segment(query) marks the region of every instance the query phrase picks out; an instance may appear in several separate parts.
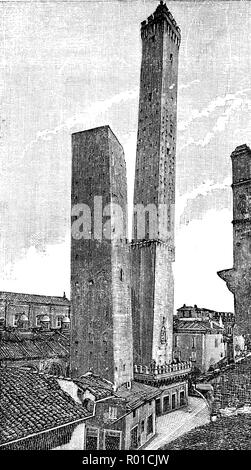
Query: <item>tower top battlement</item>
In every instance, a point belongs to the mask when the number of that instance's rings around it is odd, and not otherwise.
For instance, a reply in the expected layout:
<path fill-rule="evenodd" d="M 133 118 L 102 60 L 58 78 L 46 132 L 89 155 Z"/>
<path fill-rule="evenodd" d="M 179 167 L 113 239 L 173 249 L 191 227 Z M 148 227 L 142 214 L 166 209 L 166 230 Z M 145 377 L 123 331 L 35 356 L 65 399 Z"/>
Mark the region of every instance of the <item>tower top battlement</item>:
<path fill-rule="evenodd" d="M 145 33 L 148 28 L 154 26 L 152 25 L 158 23 L 163 19 L 167 21 L 168 25 L 170 26 L 172 30 L 177 36 L 180 42 L 181 35 L 180 34 L 180 29 L 168 8 L 167 8 L 166 4 L 164 4 L 162 0 L 161 0 L 154 13 L 148 17 L 148 19 L 142 22 L 141 25 L 141 33 L 142 37 L 145 37 Z"/>
<path fill-rule="evenodd" d="M 239 186 L 247 183 L 250 184 L 251 178 L 251 149 L 245 144 L 237 146 L 231 155 L 232 165 L 232 187 L 236 185 Z"/>
<path fill-rule="evenodd" d="M 242 145 L 236 147 L 234 151 L 232 152 L 231 157 L 231 158 L 236 157 L 242 156 L 244 155 L 251 156 L 251 150 L 246 144 L 242 144 Z"/>

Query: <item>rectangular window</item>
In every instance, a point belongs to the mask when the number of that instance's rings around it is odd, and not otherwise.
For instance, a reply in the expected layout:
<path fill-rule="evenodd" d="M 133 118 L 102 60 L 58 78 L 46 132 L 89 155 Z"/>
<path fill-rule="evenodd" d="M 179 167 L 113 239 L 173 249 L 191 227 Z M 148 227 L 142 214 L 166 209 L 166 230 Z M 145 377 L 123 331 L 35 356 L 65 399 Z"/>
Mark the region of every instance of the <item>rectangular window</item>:
<path fill-rule="evenodd" d="M 174 346 L 177 347 L 178 347 L 178 337 L 176 334 L 174 337 Z"/>
<path fill-rule="evenodd" d="M 156 398 L 156 416 L 160 416 L 161 414 L 161 402 L 159 397 L 157 400 Z"/>
<path fill-rule="evenodd" d="M 138 447 L 138 426 L 135 426 L 132 430 L 131 428 L 130 437 L 130 449 L 137 449 Z"/>
<path fill-rule="evenodd" d="M 169 411 L 170 409 L 170 401 L 169 394 L 168 396 L 164 396 L 163 401 L 163 412 L 165 413 Z"/>
<path fill-rule="evenodd" d="M 153 434 L 153 415 L 150 415 L 147 419 L 147 435 L 151 434 L 152 432 Z"/>
<path fill-rule="evenodd" d="M 218 348 L 218 340 L 219 339 L 215 338 L 215 347 Z"/>
<path fill-rule="evenodd" d="M 110 420 L 114 420 L 117 419 L 117 407 L 115 407 L 109 406 L 108 416 Z"/>
<path fill-rule="evenodd" d="M 57 317 L 56 321 L 56 325 L 57 327 L 61 327 L 62 323 L 62 318 L 61 317 Z"/>
<path fill-rule="evenodd" d="M 192 351 L 191 353 L 191 357 L 192 361 L 196 361 L 196 351 Z"/>
<path fill-rule="evenodd" d="M 121 448 L 121 433 L 120 431 L 110 430 L 104 430 L 104 449 L 107 450 L 120 450 Z"/>
<path fill-rule="evenodd" d="M 94 428 L 90 427 L 91 428 L 86 428 L 85 445 L 85 449 L 88 450 L 98 450 L 99 446 L 98 437 L 99 439 L 99 432 L 98 428 Z"/>
<path fill-rule="evenodd" d="M 145 421 L 143 419 L 141 422 L 141 432 L 144 432 L 145 425 Z"/>
<path fill-rule="evenodd" d="M 196 346 L 196 338 L 194 337 L 192 337 L 192 348 L 195 348 Z"/>
<path fill-rule="evenodd" d="M 172 409 L 175 409 L 176 407 L 176 396 L 174 393 L 172 396 Z"/>
<path fill-rule="evenodd" d="M 133 418 L 137 417 L 136 416 L 136 410 L 134 410 L 133 413 Z"/>
<path fill-rule="evenodd" d="M 19 314 L 15 314 L 13 318 L 13 326 L 15 327 L 19 326 L 18 325 Z"/>
<path fill-rule="evenodd" d="M 184 406 L 186 404 L 185 397 L 185 393 L 186 392 L 182 391 L 180 393 L 180 406 Z"/>

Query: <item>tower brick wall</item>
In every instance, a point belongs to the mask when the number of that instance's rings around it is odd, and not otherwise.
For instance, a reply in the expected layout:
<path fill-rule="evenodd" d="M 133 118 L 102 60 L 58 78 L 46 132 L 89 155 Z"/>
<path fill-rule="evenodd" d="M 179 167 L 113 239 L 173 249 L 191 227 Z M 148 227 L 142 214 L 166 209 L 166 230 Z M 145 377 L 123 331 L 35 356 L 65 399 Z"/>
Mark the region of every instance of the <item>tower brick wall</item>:
<path fill-rule="evenodd" d="M 134 347 L 134 362 L 148 365 L 153 360 L 160 364 L 172 361 L 172 322 L 174 305 L 173 300 L 173 284 L 172 263 L 174 259 L 174 215 L 175 193 L 175 168 L 177 101 L 178 54 L 180 42 L 180 30 L 165 4 L 161 1 L 155 12 L 141 25 L 142 51 L 137 145 L 134 198 L 133 240 L 131 248 L 132 278 L 132 304 Z M 144 234 L 139 234 L 139 217 L 137 209 L 140 204 L 146 208 L 149 204 L 156 208 L 156 217 L 151 219 L 151 214 L 146 214 L 143 230 Z"/>
<path fill-rule="evenodd" d="M 229 289 L 234 295 L 234 300 L 236 324 L 240 332 L 244 334 L 250 344 L 251 334 L 251 149 L 245 144 L 237 147 L 231 155 L 232 163 L 232 180 L 233 202 L 233 269 L 223 270 L 217 273 L 226 282 Z"/>
<path fill-rule="evenodd" d="M 92 371 L 113 382 L 116 387 L 132 380 L 132 334 L 130 284 L 129 253 L 127 237 L 127 196 L 126 169 L 123 149 L 109 127 L 107 126 L 73 134 L 72 139 L 72 201 L 73 215 L 71 254 L 71 282 L 72 316 L 71 371 L 73 376 L 78 376 L 87 372 Z M 88 227 L 89 217 L 82 220 L 83 224 L 79 228 L 85 231 L 85 236 L 77 238 L 74 227 L 74 223 L 80 226 L 81 216 L 76 208 L 77 204 L 85 204 L 91 210 L 91 226 Z M 118 218 L 114 209 L 114 202 L 122 211 L 119 223 L 122 219 L 122 230 L 119 237 L 117 229 Z M 89 228 L 90 239 L 85 239 Z M 108 204 L 113 203 L 112 209 Z"/>

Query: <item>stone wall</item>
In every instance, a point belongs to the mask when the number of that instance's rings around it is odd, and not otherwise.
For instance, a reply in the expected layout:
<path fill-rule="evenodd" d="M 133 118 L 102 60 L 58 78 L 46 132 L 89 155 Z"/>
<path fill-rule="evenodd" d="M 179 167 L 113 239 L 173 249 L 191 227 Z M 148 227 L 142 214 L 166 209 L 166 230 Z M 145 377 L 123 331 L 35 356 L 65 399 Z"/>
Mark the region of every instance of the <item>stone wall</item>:
<path fill-rule="evenodd" d="M 53 450 L 82 450 L 84 449 L 85 435 L 85 430 L 86 422 L 82 422 L 75 427 L 72 432 L 71 438 L 70 438 L 69 442 L 53 448 Z"/>
<path fill-rule="evenodd" d="M 169 412 L 179 408 L 187 405 L 188 401 L 188 385 L 187 381 L 182 382 L 167 386 L 161 386 L 162 394 L 159 398 L 159 414 L 165 414 Z"/>
<path fill-rule="evenodd" d="M 249 347 L 251 344 L 251 267 L 251 149 L 245 144 L 237 147 L 231 155 L 232 161 L 232 171 L 233 209 L 233 268 L 218 272 L 218 274 L 227 284 L 228 289 L 232 292 L 234 296 L 236 324 L 245 336 Z"/>
<path fill-rule="evenodd" d="M 72 316 L 71 366 L 73 376 L 78 376 L 90 370 L 115 383 L 116 387 L 132 379 L 132 335 L 128 244 L 127 239 L 127 211 L 126 207 L 127 201 L 126 169 L 123 149 L 108 126 L 73 134 L 72 141 L 73 158 L 72 165 L 72 208 L 78 204 L 85 204 L 91 211 L 92 227 L 89 240 L 84 233 L 79 239 L 72 235 L 71 252 L 71 282 Z M 123 225 L 121 238 L 116 236 L 116 217 L 108 211 L 103 214 L 103 208 L 113 201 L 123 210 Z M 101 208 L 101 218 L 94 217 L 95 206 L 97 197 L 102 197 Z M 78 219 L 74 218 L 72 223 L 78 223 Z M 99 224 L 98 231 L 95 225 Z M 96 239 L 99 233 L 100 239 Z"/>
<path fill-rule="evenodd" d="M 211 365 L 213 365 L 223 359 L 224 355 L 224 350 L 223 335 L 219 333 L 215 333 L 217 334 L 209 334 L 205 335 L 205 347 L 204 366 L 204 370 L 207 371 Z"/>
<path fill-rule="evenodd" d="M 192 360 L 193 366 L 204 372 L 208 370 L 210 366 L 222 360 L 225 354 L 223 338 L 223 334 L 219 333 L 206 333 L 178 332 L 174 334 L 174 353 L 173 351 L 174 358 L 184 361 Z"/>
<path fill-rule="evenodd" d="M 50 319 L 50 326 L 53 328 L 60 328 L 60 321 L 62 317 L 66 316 L 70 316 L 70 303 L 67 299 L 65 302 L 66 305 L 57 305 L 54 303 L 44 303 L 42 299 L 37 301 L 38 302 L 26 301 L 25 299 L 15 300 L 13 297 L 13 301 L 8 301 L 0 298 L 0 316 L 5 318 L 5 325 L 8 327 L 15 327 L 17 318 L 24 313 L 28 317 L 29 321 L 29 327 L 32 328 L 39 326 L 40 322 L 40 318 L 45 315 L 48 315 Z M 21 297 L 21 294 L 18 295 Z"/>
<path fill-rule="evenodd" d="M 192 365 L 204 371 L 204 358 L 205 338 L 203 334 L 199 333 L 195 333 L 191 334 L 190 332 L 174 333 L 174 342 L 173 355 L 174 359 L 178 359 L 182 361 L 188 361 L 192 359 Z"/>
<path fill-rule="evenodd" d="M 155 410 L 155 400 L 150 401 L 152 402 L 148 402 L 126 416 L 125 441 L 125 449 L 131 449 L 131 434 L 133 429 L 137 427 L 138 443 L 138 447 L 142 446 L 154 436 L 155 432 L 155 423 L 156 419 Z M 151 433 L 148 433 L 147 426 L 147 421 L 150 416 L 152 416 L 153 427 Z"/>

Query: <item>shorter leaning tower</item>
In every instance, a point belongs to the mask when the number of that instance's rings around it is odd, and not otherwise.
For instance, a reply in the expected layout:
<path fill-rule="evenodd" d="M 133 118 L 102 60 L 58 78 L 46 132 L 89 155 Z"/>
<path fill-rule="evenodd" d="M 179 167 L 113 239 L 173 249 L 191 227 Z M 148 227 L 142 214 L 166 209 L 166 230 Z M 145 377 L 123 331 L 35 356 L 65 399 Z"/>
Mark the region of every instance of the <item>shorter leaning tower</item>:
<path fill-rule="evenodd" d="M 116 388 L 125 383 L 131 383 L 133 373 L 131 312 L 129 258 L 127 235 L 127 198 L 126 167 L 123 149 L 108 125 L 106 126 L 72 134 L 72 211 L 71 272 L 72 327 L 71 350 L 71 374 L 76 377 L 91 371 L 113 382 Z M 118 214 L 116 208 L 123 212 Z"/>

